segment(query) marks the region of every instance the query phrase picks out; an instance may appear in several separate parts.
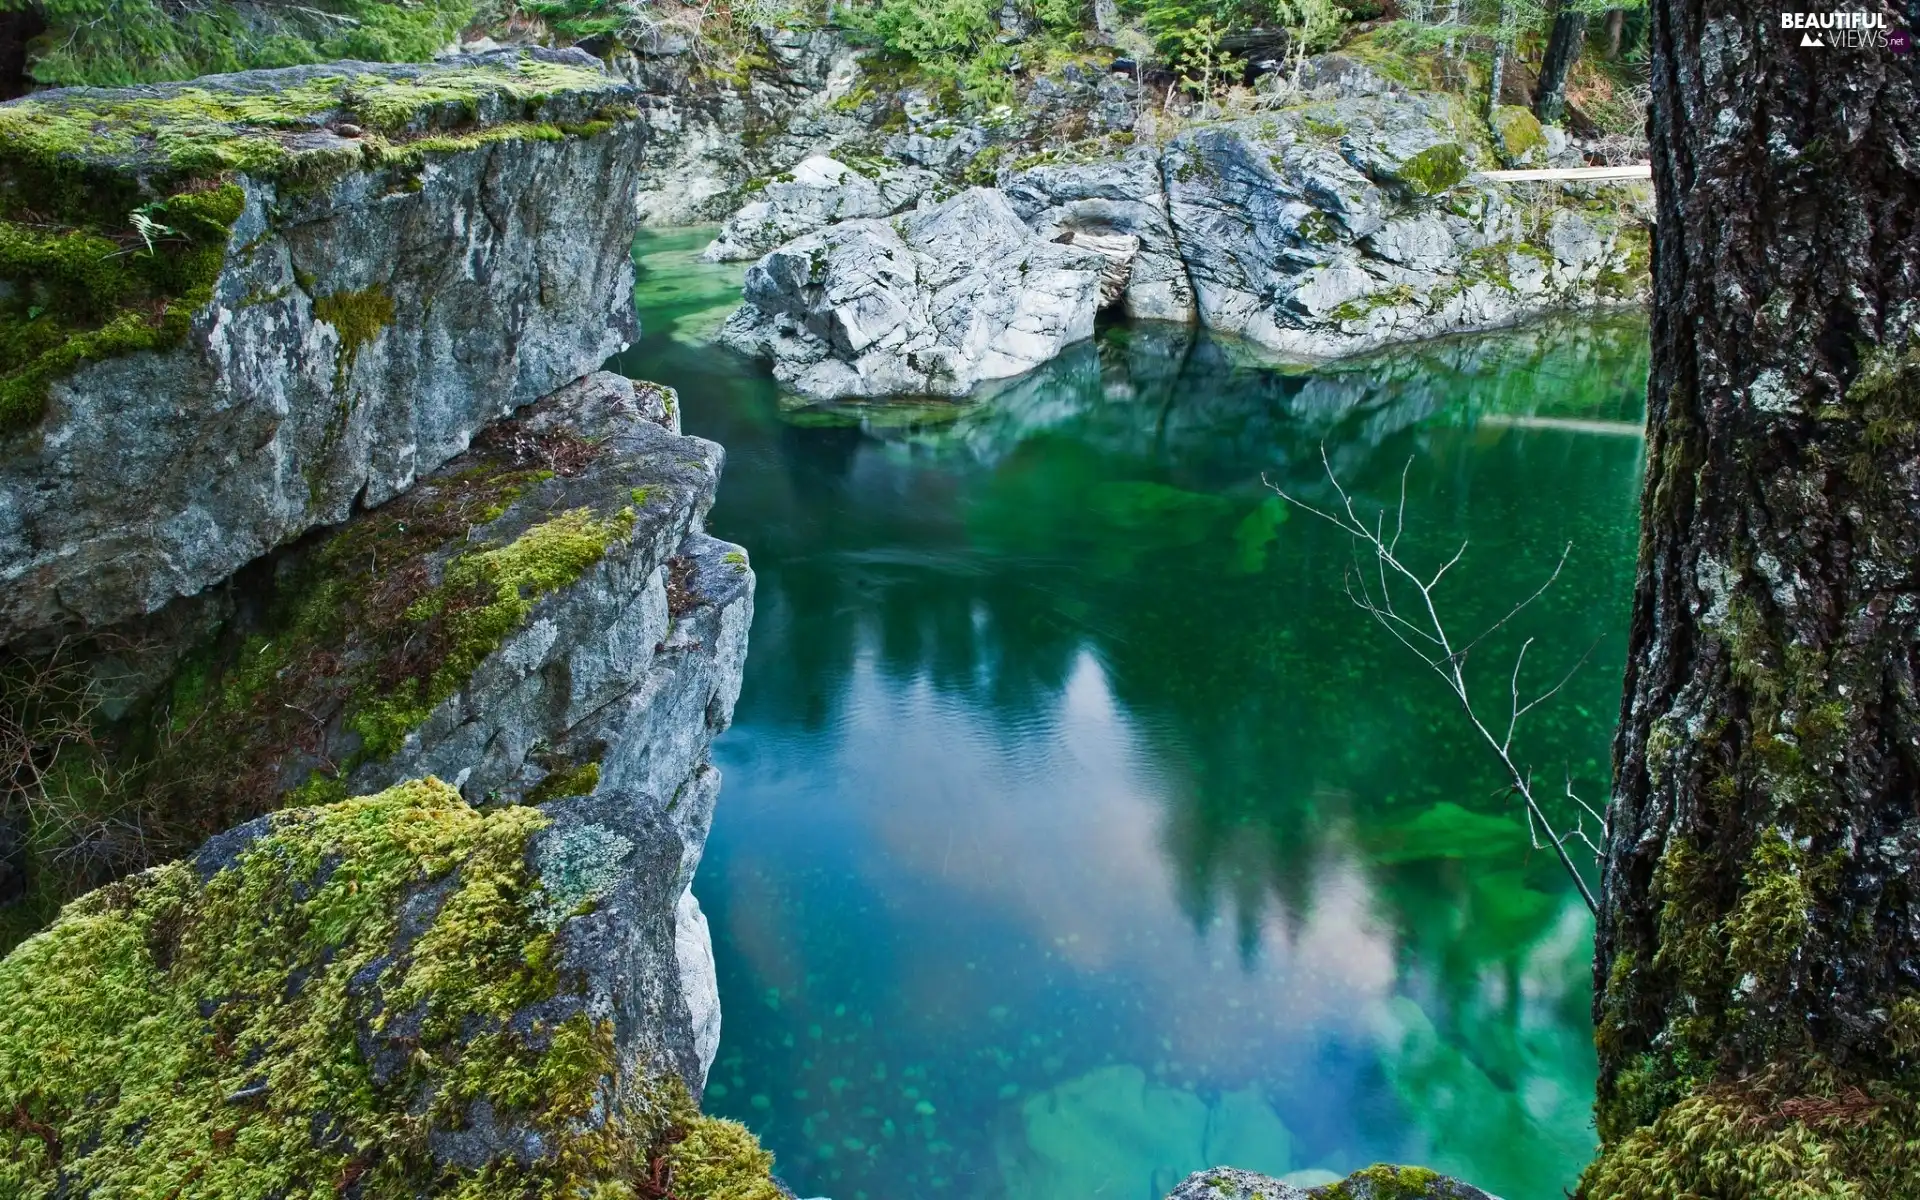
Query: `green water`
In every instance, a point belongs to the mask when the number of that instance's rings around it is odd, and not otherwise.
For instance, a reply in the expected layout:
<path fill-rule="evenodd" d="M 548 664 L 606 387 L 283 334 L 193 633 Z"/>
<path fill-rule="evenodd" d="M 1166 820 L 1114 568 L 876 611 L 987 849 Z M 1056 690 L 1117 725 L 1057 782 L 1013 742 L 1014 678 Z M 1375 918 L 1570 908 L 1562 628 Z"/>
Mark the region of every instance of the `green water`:
<path fill-rule="evenodd" d="M 688 430 L 724 442 L 730 455 L 712 529 L 749 547 L 760 581 L 746 682 L 734 727 L 716 743 L 724 794 L 696 890 L 712 921 L 725 1016 L 707 1107 L 752 1125 L 800 1195 L 856 1200 L 926 1197 L 1155 1200 L 1190 1169 L 1227 1162 L 1312 1183 L 1378 1160 L 1415 1161 L 1460 1174 L 1512 1200 L 1558 1198 L 1591 1153 L 1590 918 L 1500 790 L 1500 775 L 1436 680 L 1344 597 L 1348 539 L 1268 492 L 1261 473 L 1315 503 L 1329 500 L 1319 448 L 1366 507 L 1393 499 L 1408 463 L 1408 543 L 1421 561 L 1470 543 L 1443 601 L 1456 629 L 1476 627 L 1537 586 L 1567 541 L 1574 547 L 1559 585 L 1468 663 L 1488 706 L 1501 707 L 1519 638 L 1541 684 L 1593 648 L 1566 693 L 1524 725 L 1520 748 L 1542 775 L 1603 796 L 1631 582 L 1646 352 L 1643 326 L 1586 322 L 1430 345 L 1307 374 L 1264 370 L 1179 330 L 1117 328 L 964 410 L 789 410 L 760 370 L 700 341 L 737 295 L 739 269 L 697 264 L 705 231 L 655 235 L 639 245 L 644 338 L 618 365 L 680 387 Z"/>

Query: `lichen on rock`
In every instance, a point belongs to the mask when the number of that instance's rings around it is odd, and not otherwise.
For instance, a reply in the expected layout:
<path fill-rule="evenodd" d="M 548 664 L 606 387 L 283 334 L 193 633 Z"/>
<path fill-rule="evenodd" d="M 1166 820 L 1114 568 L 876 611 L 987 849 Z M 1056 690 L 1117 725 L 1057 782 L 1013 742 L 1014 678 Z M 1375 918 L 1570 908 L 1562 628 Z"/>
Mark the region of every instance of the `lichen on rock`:
<path fill-rule="evenodd" d="M 330 806 L 281 812 L 217 837 L 196 855 L 90 893 L 0 965 L 0 1191 L 26 1200 L 70 1194 L 253 1197 L 266 1194 L 637 1197 L 659 1162 L 677 1167 L 678 1195 L 709 1200 L 772 1194 L 766 1155 L 734 1126 L 697 1116 L 684 1081 L 634 1049 L 633 1009 L 589 954 L 602 944 L 613 894 L 645 890 L 625 877 L 655 869 L 625 836 L 558 813 L 517 806 L 479 812 L 431 777 Z M 614 921 L 639 921 L 643 909 L 614 907 Z"/>
<path fill-rule="evenodd" d="M 699 532 L 719 480 L 719 447 L 674 433 L 647 414 L 662 405 L 657 390 L 599 374 L 482 433 L 468 453 L 395 500 L 156 617 L 65 644 L 56 666 L 90 732 L 46 749 L 49 787 L 70 781 L 58 804 L 118 815 L 142 831 L 138 844 L 116 844 L 91 821 L 48 818 L 28 873 L 28 901 L 0 914 L 7 941 L 44 919 L 51 903 L 284 804 L 318 803 L 432 773 L 457 782 L 473 800 L 556 799 L 590 793 L 604 783 L 667 800 L 699 773 L 711 732 L 723 727 L 738 687 L 753 585 L 743 552 Z M 47 677 L 45 652 L 22 646 L 0 660 L 0 700 L 15 718 L 28 718 Z M 687 601 L 676 619 L 668 613 L 668 559 L 683 565 Z M 58 861 L 94 861 L 87 870 L 51 870 Z"/>
<path fill-rule="evenodd" d="M 0 509 L 0 638 L 127 619 L 199 591 L 310 528 L 343 520 L 356 505 L 386 501 L 463 448 L 479 427 L 591 370 L 632 339 L 631 276 L 625 261 L 640 140 L 635 91 L 582 53 L 525 49 L 422 64 L 347 63 L 253 72 L 119 90 L 57 89 L 0 105 Z"/>

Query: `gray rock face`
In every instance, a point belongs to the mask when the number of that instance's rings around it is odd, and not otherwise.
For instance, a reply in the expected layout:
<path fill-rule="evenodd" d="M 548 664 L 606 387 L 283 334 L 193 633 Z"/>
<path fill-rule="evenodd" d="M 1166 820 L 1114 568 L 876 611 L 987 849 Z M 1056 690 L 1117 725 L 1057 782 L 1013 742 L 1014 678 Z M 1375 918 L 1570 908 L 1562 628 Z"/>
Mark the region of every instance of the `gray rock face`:
<path fill-rule="evenodd" d="M 1636 299 L 1643 282 L 1625 234 L 1639 219 L 1607 201 L 1527 184 L 1509 185 L 1470 180 L 1470 172 L 1491 167 L 1476 143 L 1459 140 L 1462 118 L 1444 97 L 1390 92 L 1352 95 L 1252 120 L 1195 130 L 1173 141 L 1162 160 L 1171 217 L 1203 325 L 1246 338 L 1289 360 L 1315 361 L 1450 332 L 1492 328 L 1559 308 Z"/>
<path fill-rule="evenodd" d="M 646 225 L 669 226 L 719 219 L 739 204 L 734 192 L 750 180 L 778 174 L 813 155 L 825 154 L 870 132 L 859 116 L 841 110 L 861 80 L 856 52 L 838 31 L 763 28 L 754 31 L 765 66 L 751 71 L 739 87 L 715 87 L 696 72 L 698 64 L 687 42 L 670 40 L 647 48 L 647 53 L 618 53 L 611 65 L 641 90 L 641 118 L 648 130 L 648 153 L 639 168 L 638 212 Z"/>
<path fill-rule="evenodd" d="M 1100 239 L 1133 238 L 1131 255 L 1120 251 L 1110 256 L 1126 260 L 1119 278 L 1121 309 L 1135 319 L 1190 322 L 1195 316 L 1194 298 L 1169 215 L 1157 165 L 1150 156 L 1135 156 L 1116 161 L 1038 166 L 1012 174 L 1002 185 L 1013 210 L 1043 239 L 1064 240 L 1108 253 Z"/>
<path fill-rule="evenodd" d="M 1213 1168 L 1193 1173 L 1169 1194 L 1166 1200 L 1497 1200 L 1475 1187 L 1422 1168 L 1379 1165 L 1358 1171 L 1339 1182 L 1304 1189 L 1267 1176 L 1231 1168 Z"/>
<path fill-rule="evenodd" d="M 825 156 L 812 156 L 766 185 L 759 195 L 732 214 L 702 256 L 710 262 L 755 259 L 787 241 L 843 220 L 887 217 L 906 210 L 930 192 L 936 180 L 929 172 L 889 166 L 878 168 L 870 174 Z"/>
<path fill-rule="evenodd" d="M 1499 166 L 1477 115 L 1452 96 L 1408 91 L 1353 59 L 1331 54 L 1307 63 L 1293 86 L 1311 99 L 1262 116 L 1198 126 L 1161 150 L 1088 161 L 1066 159 L 999 173 L 1008 207 L 1041 239 L 1103 256 L 1098 305 L 1141 319 L 1191 322 L 1248 340 L 1272 356 L 1305 363 L 1365 352 L 1388 344 L 1507 325 L 1555 310 L 1639 302 L 1646 289 L 1648 188 L 1488 182 L 1476 173 Z M 748 274 L 747 304 L 726 327 L 728 342 L 774 360 L 776 375 L 805 395 L 820 398 L 963 392 L 968 382 L 1004 373 L 968 367 L 996 347 L 931 358 L 912 294 L 943 287 L 883 229 L 824 226 L 772 252 Z M 909 98 L 904 110 L 911 128 L 887 142 L 890 156 L 950 172 L 985 143 L 981 130 L 958 127 Z M 828 188 L 789 202 L 757 202 L 740 212 L 713 252 L 731 256 L 755 243 L 735 226 L 778 232 L 789 208 L 809 227 L 829 218 L 846 193 Z M 1535 159 L 1559 163 L 1578 156 L 1563 136 L 1513 109 L 1510 141 Z M 1084 119 L 1094 96 L 1125 84 L 1112 78 L 1030 88 L 1029 109 L 1071 99 Z M 993 330 L 1006 303 L 1001 287 L 987 286 L 939 296 L 943 326 L 962 324 L 957 302 L 986 303 L 978 325 Z M 1013 336 L 1009 362 L 1030 361 L 1039 344 Z M 1025 111 L 1007 120 L 1023 128 L 1039 119 Z M 953 162 L 950 147 L 971 135 L 974 139 Z"/>
<path fill-rule="evenodd" d="M 775 376 L 799 393 L 816 397 L 963 394 L 980 380 L 1013 376 L 1053 357 L 1062 347 L 1091 335 L 1110 258 L 1099 252 L 1041 239 L 1023 223 L 1000 192 L 976 187 L 932 208 L 889 220 L 853 220 L 795 240 L 761 259 L 746 274 L 746 305 L 727 321 L 720 338 L 734 347 L 772 359 Z"/>
<path fill-rule="evenodd" d="M 210 303 L 179 348 L 89 363 L 52 386 L 46 418 L 0 450 L 0 640 L 59 623 L 106 624 L 198 591 L 313 526 L 341 521 L 358 504 L 377 505 L 465 448 L 476 429 L 592 369 L 634 337 L 627 257 L 644 128 L 626 121 L 594 136 L 503 139 L 433 154 L 416 173 L 394 168 L 353 170 L 319 191 L 290 192 L 266 180 L 241 176 L 246 202 Z M 533 117 L 570 124 L 637 99 L 630 86 L 610 79 L 551 98 Z M 296 82 L 313 68 L 197 80 L 199 88 Z M 362 64 L 365 72 L 429 71 Z"/>

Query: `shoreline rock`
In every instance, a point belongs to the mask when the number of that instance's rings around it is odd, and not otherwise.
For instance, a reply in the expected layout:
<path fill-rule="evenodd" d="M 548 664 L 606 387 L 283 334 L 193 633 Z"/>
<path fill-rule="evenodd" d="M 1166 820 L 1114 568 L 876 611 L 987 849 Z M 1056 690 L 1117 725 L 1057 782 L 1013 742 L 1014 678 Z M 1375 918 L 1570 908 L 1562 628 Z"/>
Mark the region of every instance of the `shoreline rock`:
<path fill-rule="evenodd" d="M 889 220 L 852 220 L 797 239 L 761 259 L 746 273 L 746 304 L 722 326 L 721 342 L 774 361 L 774 375 L 795 392 L 819 398 L 903 395 L 961 396 L 979 381 L 1016 375 L 1050 359 L 1068 344 L 1091 336 L 1110 259 L 1101 253 L 1036 237 L 997 190 L 974 188 L 931 208 Z"/>
<path fill-rule="evenodd" d="M 384 502 L 463 449 L 479 427 L 594 369 L 635 337 L 627 253 L 644 128 L 630 118 L 638 94 L 581 52 L 508 51 L 426 65 L 352 64 L 252 72 L 120 91 L 56 90 L 0 105 L 0 121 L 37 129 L 46 147 L 23 141 L 0 159 L 0 195 L 35 186 L 37 155 L 54 153 L 63 130 L 98 109 L 131 114 L 86 133 L 79 161 L 101 190 L 175 192 L 155 218 L 181 226 L 182 195 L 231 198 L 223 226 L 209 218 L 194 252 L 219 262 L 200 293 L 177 297 L 177 341 L 129 351 L 86 352 L 45 384 L 45 409 L 0 440 L 0 642 L 52 627 L 103 626 L 197 592 L 307 530 Z M 300 129 L 289 134 L 253 115 L 265 104 L 284 104 Z M 192 191 L 206 172 L 226 184 L 214 193 Z M 149 139 L 141 120 L 184 142 Z"/>

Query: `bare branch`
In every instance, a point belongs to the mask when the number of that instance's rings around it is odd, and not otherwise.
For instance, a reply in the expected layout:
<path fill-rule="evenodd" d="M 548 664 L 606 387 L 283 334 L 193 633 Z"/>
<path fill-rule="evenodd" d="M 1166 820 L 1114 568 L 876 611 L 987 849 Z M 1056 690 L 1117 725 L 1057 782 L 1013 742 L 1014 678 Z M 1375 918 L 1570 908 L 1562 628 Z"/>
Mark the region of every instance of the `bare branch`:
<path fill-rule="evenodd" d="M 1468 720 L 1500 761 L 1508 775 L 1510 793 L 1519 797 L 1527 821 L 1530 843 L 1537 849 L 1551 848 L 1592 914 L 1599 915 L 1596 898 L 1566 850 L 1569 841 L 1578 841 L 1599 857 L 1600 849 L 1584 828 L 1585 815 L 1592 815 L 1606 835 L 1605 818 L 1573 793 L 1569 771 L 1565 794 L 1582 809 L 1571 828 L 1559 832 L 1538 801 L 1530 772 L 1514 760 L 1511 748 L 1521 717 L 1559 693 L 1592 652 L 1592 645 L 1556 684 L 1531 700 L 1521 700 L 1520 675 L 1533 638 L 1526 638 L 1516 656 L 1510 678 L 1509 720 L 1503 737 L 1496 737 L 1476 712 L 1463 670 L 1470 650 L 1509 623 L 1548 590 L 1560 576 L 1573 547 L 1569 541 L 1549 576 L 1539 587 L 1481 633 L 1456 649 L 1452 644 L 1433 596 L 1440 582 L 1465 556 L 1466 542 L 1429 576 L 1423 576 L 1398 559 L 1397 546 L 1404 532 L 1407 485 L 1412 459 L 1403 470 L 1391 536 L 1386 530 L 1384 505 L 1368 524 L 1355 509 L 1354 499 L 1337 478 L 1323 443 L 1320 457 L 1329 482 L 1340 500 L 1339 513 L 1323 511 L 1296 498 L 1262 475 L 1262 482 L 1288 502 L 1332 524 L 1354 539 L 1354 565 L 1345 574 L 1345 589 L 1351 602 L 1365 611 L 1439 676 L 1461 705 Z M 1393 597 L 1393 582 L 1397 577 L 1418 594 L 1422 611 L 1417 620 L 1400 613 Z M 1360 559 L 1362 542 L 1372 552 L 1379 596 L 1368 585 Z"/>

